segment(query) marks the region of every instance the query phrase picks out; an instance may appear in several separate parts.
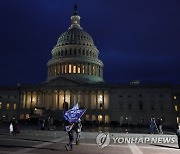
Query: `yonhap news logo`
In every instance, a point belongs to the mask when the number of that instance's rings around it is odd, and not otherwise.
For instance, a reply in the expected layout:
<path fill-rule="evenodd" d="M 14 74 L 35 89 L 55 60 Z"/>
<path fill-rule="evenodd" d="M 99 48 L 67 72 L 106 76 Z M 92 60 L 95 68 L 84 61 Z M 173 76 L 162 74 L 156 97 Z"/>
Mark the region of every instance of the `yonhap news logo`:
<path fill-rule="evenodd" d="M 107 131 L 106 133 L 101 133 L 97 135 L 96 140 L 97 146 L 102 149 L 103 148 L 107 147 L 110 143 L 111 142 L 113 144 L 176 144 L 177 142 L 177 137 L 173 135 L 156 136 L 152 136 L 146 135 L 148 136 L 143 136 L 139 135 L 139 136 L 134 135 L 126 136 L 114 136 L 112 133 L 110 138 L 110 135 Z"/>
<path fill-rule="evenodd" d="M 110 144 L 110 138 L 109 133 L 100 133 L 96 138 L 96 142 L 99 148 L 104 148 Z"/>

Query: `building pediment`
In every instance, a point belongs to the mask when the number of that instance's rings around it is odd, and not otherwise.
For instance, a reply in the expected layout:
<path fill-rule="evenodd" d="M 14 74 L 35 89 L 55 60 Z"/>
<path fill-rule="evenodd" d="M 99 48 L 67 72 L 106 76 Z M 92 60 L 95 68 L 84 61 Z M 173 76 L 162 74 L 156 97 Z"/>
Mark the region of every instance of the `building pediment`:
<path fill-rule="evenodd" d="M 70 87 L 79 85 L 79 83 L 75 81 L 62 77 L 61 77 L 59 78 L 58 78 L 48 81 L 44 83 L 44 86 L 57 87 Z"/>

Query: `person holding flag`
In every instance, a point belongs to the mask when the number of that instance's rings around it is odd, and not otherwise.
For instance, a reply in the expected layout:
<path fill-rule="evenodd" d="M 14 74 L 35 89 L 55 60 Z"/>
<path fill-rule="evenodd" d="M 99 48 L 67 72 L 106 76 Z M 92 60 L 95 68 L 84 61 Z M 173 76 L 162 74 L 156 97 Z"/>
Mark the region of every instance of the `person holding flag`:
<path fill-rule="evenodd" d="M 76 122 L 74 129 L 75 127 L 76 137 L 76 144 L 79 145 L 79 142 L 81 138 L 81 131 L 82 127 L 81 120 L 80 118 L 77 123 Z"/>
<path fill-rule="evenodd" d="M 78 102 L 77 104 L 73 106 L 74 107 L 70 109 L 65 112 L 63 116 L 64 116 L 65 122 L 65 130 L 67 131 L 69 138 L 69 142 L 65 147 L 67 151 L 71 150 L 73 149 L 73 145 L 72 144 L 74 140 L 74 133 L 75 125 L 79 120 L 85 112 L 87 110 L 85 109 L 79 109 Z"/>
<path fill-rule="evenodd" d="M 68 134 L 69 138 L 69 142 L 65 147 L 67 151 L 71 151 L 70 150 L 72 151 L 73 145 L 72 144 L 74 140 L 74 123 L 71 123 L 67 121 L 65 123 L 65 129 Z"/>

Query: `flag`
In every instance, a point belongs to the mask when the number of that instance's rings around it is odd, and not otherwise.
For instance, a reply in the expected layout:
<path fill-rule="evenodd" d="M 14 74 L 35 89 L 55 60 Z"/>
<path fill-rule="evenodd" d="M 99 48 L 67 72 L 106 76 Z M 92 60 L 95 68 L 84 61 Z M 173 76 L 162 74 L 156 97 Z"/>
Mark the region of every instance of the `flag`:
<path fill-rule="evenodd" d="M 76 123 L 78 120 L 79 119 L 81 118 L 84 113 L 85 113 L 86 109 L 79 109 L 78 104 L 77 104 L 73 106 L 74 107 L 65 112 L 64 116 L 65 120 L 69 121 L 71 123 Z"/>
<path fill-rule="evenodd" d="M 72 110 L 76 110 L 79 109 L 78 103 L 74 105 L 72 109 Z"/>

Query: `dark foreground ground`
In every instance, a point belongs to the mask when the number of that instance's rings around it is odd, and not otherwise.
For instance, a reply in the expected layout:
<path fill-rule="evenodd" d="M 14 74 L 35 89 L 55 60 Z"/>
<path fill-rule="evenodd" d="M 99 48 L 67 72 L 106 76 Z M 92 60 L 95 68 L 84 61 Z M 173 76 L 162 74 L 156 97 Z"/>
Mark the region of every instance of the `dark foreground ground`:
<path fill-rule="evenodd" d="M 68 137 L 66 132 L 58 130 L 37 130 L 36 127 L 22 127 L 21 132 L 15 136 L 10 135 L 7 126 L 1 126 L 0 131 L 0 154 L 11 154 L 9 153 L 18 154 L 57 154 L 63 153 L 84 154 L 111 154 L 109 153 L 116 154 L 174 154 L 179 154 L 180 150 L 177 145 L 177 140 L 172 143 L 149 143 L 151 142 L 143 143 L 128 143 L 114 142 L 113 137 L 115 138 L 119 137 L 120 138 L 150 138 L 148 139 L 157 138 L 172 138 L 177 139 L 175 134 L 172 132 L 165 131 L 164 134 L 148 134 L 148 129 L 138 128 L 134 129 L 134 131 L 127 128 L 119 128 L 113 129 L 109 135 L 110 137 L 110 144 L 103 148 L 99 148 L 96 141 L 96 138 L 100 132 L 97 131 L 100 130 L 108 132 L 111 129 L 107 128 L 89 128 L 84 130 L 82 134 L 82 138 L 79 146 L 74 144 L 73 151 L 66 151 L 64 146 L 68 143 Z"/>

